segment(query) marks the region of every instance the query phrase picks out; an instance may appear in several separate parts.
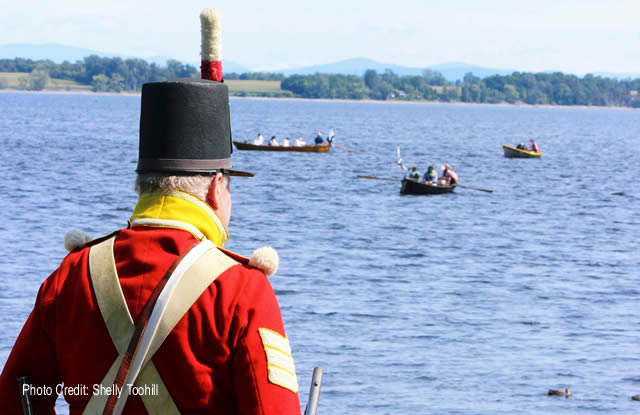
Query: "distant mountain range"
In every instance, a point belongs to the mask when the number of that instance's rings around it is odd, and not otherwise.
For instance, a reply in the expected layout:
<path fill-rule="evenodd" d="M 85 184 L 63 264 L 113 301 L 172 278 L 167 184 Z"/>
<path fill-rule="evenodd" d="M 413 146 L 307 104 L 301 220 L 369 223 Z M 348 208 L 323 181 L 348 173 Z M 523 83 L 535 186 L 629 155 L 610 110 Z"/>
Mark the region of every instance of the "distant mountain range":
<path fill-rule="evenodd" d="M 366 58 L 354 58 L 332 63 L 274 71 L 285 75 L 322 73 L 355 75 L 362 76 L 367 69 L 373 69 L 377 72 L 381 73 L 388 69 L 401 76 L 412 75 L 421 75 L 425 69 L 440 72 L 448 81 L 462 80 L 466 73 L 471 73 L 481 78 L 493 75 L 508 75 L 517 70 L 491 68 L 467 64 L 458 62 L 433 65 L 426 67 L 413 67 L 387 63 L 382 63 Z M 64 61 L 75 62 L 89 55 L 95 55 L 105 57 L 114 57 L 119 56 L 125 59 L 133 57 L 116 54 L 106 53 L 84 48 L 69 46 L 53 43 L 47 44 L 12 44 L 0 45 L 0 59 L 12 59 L 18 57 L 36 60 L 47 59 L 60 64 Z M 224 71 L 228 73 L 234 72 L 239 73 L 251 72 L 256 70 L 232 61 L 224 60 Z M 640 78 L 640 73 L 620 73 L 598 72 L 593 75 L 617 79 Z M 148 62 L 163 66 L 171 57 L 157 56 L 142 58 Z M 189 64 L 199 67 L 199 62 L 182 62 Z M 544 72 L 554 72 L 550 70 Z"/>
<path fill-rule="evenodd" d="M 465 74 L 470 72 L 481 78 L 495 74 L 504 75 L 512 74 L 513 70 L 489 68 L 461 63 L 452 63 L 433 65 L 426 67 L 412 67 L 386 63 L 382 63 L 366 58 L 355 58 L 332 63 L 299 68 L 295 68 L 279 71 L 286 75 L 297 74 L 306 74 L 323 73 L 357 75 L 362 76 L 367 69 L 373 69 L 377 72 L 381 73 L 388 69 L 401 76 L 414 75 L 421 75 L 427 69 L 439 72 L 449 81 L 462 80 Z"/>
<path fill-rule="evenodd" d="M 5 59 L 12 59 L 17 57 L 35 60 L 50 60 L 57 63 L 61 63 L 65 60 L 74 63 L 78 60 L 82 60 L 85 56 L 96 55 L 103 57 L 113 57 L 119 55 L 105 53 L 85 48 L 73 47 L 52 43 L 46 44 L 12 44 L 0 45 L 0 58 Z"/>

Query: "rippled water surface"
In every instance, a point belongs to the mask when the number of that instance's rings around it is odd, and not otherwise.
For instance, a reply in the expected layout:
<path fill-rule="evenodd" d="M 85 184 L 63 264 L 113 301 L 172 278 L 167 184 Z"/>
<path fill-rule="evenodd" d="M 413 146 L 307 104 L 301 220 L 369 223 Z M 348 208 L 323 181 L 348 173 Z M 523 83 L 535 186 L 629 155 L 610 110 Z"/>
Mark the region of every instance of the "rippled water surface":
<path fill-rule="evenodd" d="M 319 406 L 321 414 L 534 414 L 639 413 L 640 407 L 630 396 L 640 394 L 640 151 L 640 111 L 625 110 L 231 99 L 234 138 L 252 140 L 256 134 L 312 138 L 317 130 L 335 129 L 338 144 L 362 151 L 358 154 L 335 148 L 328 154 L 233 152 L 234 166 L 257 173 L 254 179 L 232 179 L 233 209 L 228 248 L 243 254 L 268 243 L 280 253 L 280 270 L 271 280 L 277 293 L 296 360 L 302 402 L 306 402 L 313 366 L 326 369 Z M 139 97 L 0 93 L 1 208 L 0 239 L 4 253 L 0 258 L 0 362 L 2 366 L 32 306 L 38 287 L 64 257 L 63 236 L 71 228 L 81 228 L 96 237 L 124 226 L 137 200 L 132 188 L 137 152 Z M 454 194 L 435 196 L 400 196 L 398 182 L 355 179 L 360 174 L 400 179 L 402 171 L 395 165 L 397 144 L 401 146 L 403 161 L 410 166 L 454 164 L 463 185 L 492 190 L 493 194 L 459 187 Z M 525 141 L 534 136 L 545 152 L 541 160 L 504 159 L 501 146 Z M 547 389 L 569 387 L 575 392 L 571 399 L 546 397 Z M 57 411 L 67 413 L 61 401 Z"/>

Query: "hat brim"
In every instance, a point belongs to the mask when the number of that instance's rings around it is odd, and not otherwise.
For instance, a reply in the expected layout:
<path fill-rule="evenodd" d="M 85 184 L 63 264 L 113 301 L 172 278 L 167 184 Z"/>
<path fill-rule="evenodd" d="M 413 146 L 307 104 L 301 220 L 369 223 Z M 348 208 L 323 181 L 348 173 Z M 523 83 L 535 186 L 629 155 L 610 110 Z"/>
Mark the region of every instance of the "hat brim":
<path fill-rule="evenodd" d="M 247 177 L 254 177 L 254 173 L 232 169 L 221 168 L 216 170 L 191 170 L 187 171 L 183 170 L 178 170 L 174 171 L 168 170 L 158 170 L 148 169 L 143 171 L 137 170 L 135 171 L 139 174 L 155 174 L 170 175 L 180 176 L 191 175 L 214 175 L 219 172 L 225 174 L 232 176 Z"/>
<path fill-rule="evenodd" d="M 243 171 L 231 169 L 219 169 L 218 171 L 224 174 L 227 174 L 231 176 L 250 177 L 254 177 L 254 174 L 250 172 Z"/>
<path fill-rule="evenodd" d="M 254 173 L 243 171 L 233 169 L 221 168 L 216 170 L 192 170 L 188 172 L 176 172 L 173 174 L 180 175 L 214 175 L 219 172 L 226 175 L 242 177 L 254 177 Z M 173 173 L 167 172 L 162 172 L 169 175 Z"/>

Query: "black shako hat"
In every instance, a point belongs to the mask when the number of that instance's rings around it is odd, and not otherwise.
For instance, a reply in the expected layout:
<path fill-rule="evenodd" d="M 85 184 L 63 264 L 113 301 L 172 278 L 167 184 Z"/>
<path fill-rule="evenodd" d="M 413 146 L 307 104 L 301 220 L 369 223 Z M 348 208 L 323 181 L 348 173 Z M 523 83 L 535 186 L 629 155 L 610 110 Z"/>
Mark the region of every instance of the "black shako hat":
<path fill-rule="evenodd" d="M 231 131 L 228 87 L 223 83 L 202 79 L 183 78 L 165 82 L 145 83 L 142 88 L 139 146 L 139 155 L 136 173 L 162 173 L 174 175 L 213 174 L 217 172 L 238 176 L 253 176 L 252 173 L 231 169 L 232 138 Z"/>

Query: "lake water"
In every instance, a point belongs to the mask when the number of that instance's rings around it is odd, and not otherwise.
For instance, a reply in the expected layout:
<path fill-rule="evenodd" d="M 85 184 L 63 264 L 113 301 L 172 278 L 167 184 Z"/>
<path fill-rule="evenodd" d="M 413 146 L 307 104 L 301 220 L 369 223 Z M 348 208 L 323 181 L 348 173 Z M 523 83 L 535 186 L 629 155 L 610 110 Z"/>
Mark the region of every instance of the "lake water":
<path fill-rule="evenodd" d="M 317 130 L 335 129 L 337 144 L 360 150 L 359 154 L 335 148 L 328 154 L 233 152 L 234 166 L 255 172 L 257 177 L 232 179 L 233 209 L 228 248 L 246 255 L 266 243 L 278 249 L 281 269 L 270 279 L 278 295 L 297 366 L 301 403 L 305 404 L 314 365 L 326 369 L 318 411 L 323 414 L 540 414 L 639 413 L 640 403 L 629 399 L 640 392 L 640 111 L 630 110 L 231 99 L 233 137 L 252 140 L 256 135 L 312 139 Z M 137 200 L 132 188 L 137 155 L 139 97 L 0 93 L 1 208 L 0 239 L 5 254 L 0 257 L 0 366 L 4 364 L 16 337 L 32 307 L 38 287 L 65 255 L 62 240 L 67 229 L 80 228 L 97 237 L 124 226 Z M 398 144 L 406 166 L 454 165 L 463 185 L 491 189 L 493 193 L 457 188 L 454 194 L 435 196 L 400 196 L 398 182 L 356 179 L 359 174 L 401 179 L 402 173 L 395 163 Z M 535 136 L 545 155 L 539 160 L 505 159 L 501 146 L 525 141 Z M 568 387 L 574 391 L 571 399 L 546 397 L 547 389 Z M 61 401 L 57 412 L 67 413 Z"/>

